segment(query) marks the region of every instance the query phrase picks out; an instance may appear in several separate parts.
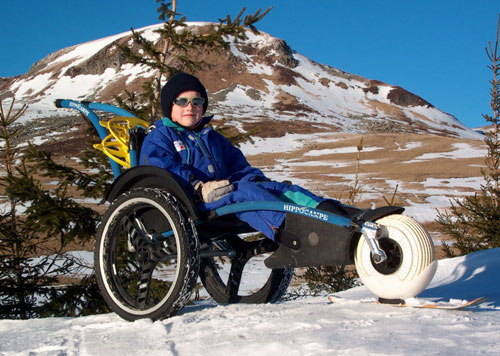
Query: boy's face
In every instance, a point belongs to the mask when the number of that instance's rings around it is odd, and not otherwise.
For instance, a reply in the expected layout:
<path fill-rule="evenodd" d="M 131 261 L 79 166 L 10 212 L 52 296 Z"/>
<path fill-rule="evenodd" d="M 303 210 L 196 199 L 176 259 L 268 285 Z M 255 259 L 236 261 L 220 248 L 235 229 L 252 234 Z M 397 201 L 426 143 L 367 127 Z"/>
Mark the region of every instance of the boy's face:
<path fill-rule="evenodd" d="M 197 126 L 201 120 L 203 113 L 203 105 L 198 106 L 194 106 L 192 102 L 188 102 L 187 106 L 183 107 L 175 104 L 175 99 L 172 108 L 171 117 L 172 121 L 177 123 L 189 129 L 191 129 Z M 179 94 L 176 98 L 184 98 L 191 99 L 202 96 L 198 92 L 190 90 L 189 91 L 185 91 Z"/>

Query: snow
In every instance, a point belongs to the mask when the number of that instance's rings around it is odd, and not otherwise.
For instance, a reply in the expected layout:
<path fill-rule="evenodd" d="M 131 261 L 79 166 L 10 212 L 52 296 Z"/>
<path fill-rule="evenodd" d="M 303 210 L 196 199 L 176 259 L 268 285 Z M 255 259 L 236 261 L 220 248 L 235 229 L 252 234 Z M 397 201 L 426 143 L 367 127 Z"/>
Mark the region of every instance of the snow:
<path fill-rule="evenodd" d="M 256 155 L 264 153 L 292 152 L 302 147 L 308 141 L 319 135 L 301 134 L 292 134 L 288 133 L 284 136 L 275 138 L 262 138 L 258 137 L 254 138 L 252 142 L 247 141 L 241 144 L 239 148 L 246 156 Z"/>
<path fill-rule="evenodd" d="M 330 303 L 325 296 L 311 297 L 274 304 L 246 305 L 242 304 L 218 305 L 211 301 L 198 302 L 194 305 L 185 307 L 179 315 L 162 321 L 141 320 L 134 322 L 124 321 L 114 313 L 76 318 L 54 318 L 23 320 L 0 320 L 0 356 L 25 355 L 163 355 L 295 355 L 299 356 L 314 355 L 466 355 L 497 354 L 500 343 L 497 336 L 500 325 L 500 276 L 497 272 L 500 268 L 500 249 L 492 249 L 460 257 L 438 261 L 438 270 L 431 284 L 419 297 L 420 302 L 437 302 L 470 300 L 479 296 L 488 296 L 488 302 L 479 306 L 460 311 L 402 308 L 374 304 L 375 298 L 365 287 L 358 287 L 336 294 L 338 302 Z"/>
<path fill-rule="evenodd" d="M 444 187 L 449 188 L 459 187 L 464 188 L 470 188 L 474 190 L 479 190 L 481 184 L 484 184 L 484 177 L 470 177 L 466 178 L 450 178 L 442 179 L 430 178 L 426 178 L 422 183 L 426 189 L 433 187 L 437 187 L 442 188 Z"/>
<path fill-rule="evenodd" d="M 447 130 L 454 132 L 458 134 L 464 138 L 475 139 L 482 139 L 482 135 L 472 130 L 468 130 L 464 131 L 465 126 L 460 123 L 455 117 L 446 114 L 437 108 L 433 107 L 419 106 L 414 106 L 409 109 L 405 109 L 403 110 L 407 116 L 416 120 L 418 117 L 418 115 L 423 115 L 430 119 L 425 121 L 430 127 L 434 127 L 436 130 L 436 134 L 443 126 L 443 124 L 447 124 Z"/>
<path fill-rule="evenodd" d="M 449 178 L 445 179 L 427 178 L 420 183 L 422 187 L 407 188 L 403 181 L 385 179 L 386 186 L 393 187 L 398 186 L 398 193 L 419 196 L 423 189 L 429 196 L 418 202 L 405 200 L 405 213 L 422 223 L 436 221 L 439 209 L 445 209 L 451 206 L 450 202 L 455 198 L 470 195 L 479 190 L 484 182 L 484 176 L 477 177 Z M 357 165 L 355 160 L 324 159 L 325 155 L 357 153 L 357 146 L 348 146 L 338 148 L 328 149 L 309 150 L 303 153 L 303 157 L 307 157 L 308 161 L 297 161 L 300 159 L 276 159 L 276 164 L 269 167 L 261 167 L 266 175 L 271 179 L 282 180 L 288 179 L 304 187 L 318 189 L 312 180 L 300 179 L 294 176 L 293 167 L 320 167 L 325 166 L 337 168 Z M 289 134 L 280 138 L 256 138 L 254 143 L 246 142 L 239 147 L 247 157 L 264 153 L 283 153 L 296 151 L 307 146 L 307 142 L 335 143 L 339 139 L 331 137 L 327 134 Z M 474 147 L 467 143 L 454 143 L 452 146 L 453 150 L 448 152 L 440 152 L 426 153 L 410 161 L 404 161 L 397 163 L 402 165 L 412 162 L 422 162 L 427 160 L 484 157 L 487 149 Z M 364 201 L 379 198 L 382 193 L 377 193 L 380 189 L 370 184 L 369 176 L 360 175 L 363 187 L 360 199 Z M 325 177 L 334 177 L 340 180 L 351 182 L 356 178 L 353 174 L 332 174 L 324 174 Z M 422 142 L 409 142 L 403 147 L 399 146 L 396 151 L 406 151 L 422 147 Z M 370 152 L 381 150 L 383 147 L 373 146 L 364 146 L 362 152 Z M 380 161 L 373 159 L 360 160 L 361 165 L 375 164 Z M 464 187 L 470 189 L 470 191 L 464 191 Z"/>
<path fill-rule="evenodd" d="M 395 144 L 398 145 L 398 151 L 408 151 L 422 146 L 422 143 L 420 142 L 410 142 L 406 144 L 403 148 L 396 142 Z"/>
<path fill-rule="evenodd" d="M 425 161 L 433 160 L 439 158 L 467 158 L 484 157 L 487 152 L 486 148 L 483 149 L 471 147 L 468 143 L 456 143 L 452 145 L 455 149 L 454 151 L 446 152 L 442 152 L 426 153 L 422 155 L 415 158 L 414 160 L 408 161 L 405 163 L 411 163 Z"/>
<path fill-rule="evenodd" d="M 366 90 L 367 82 L 361 78 L 330 67 L 326 67 L 312 61 L 302 54 L 294 52 L 292 54 L 298 65 L 292 71 L 296 73 L 294 81 L 288 85 L 275 85 L 270 78 L 277 75 L 277 68 L 283 65 L 276 63 L 269 63 L 268 59 L 275 61 L 278 53 L 275 49 L 280 40 L 266 33 L 255 34 L 247 30 L 248 41 L 255 47 L 265 49 L 267 56 L 264 61 L 258 56 L 245 53 L 234 41 L 230 43 L 230 51 L 245 64 L 247 73 L 259 77 L 265 84 L 265 88 L 258 89 L 240 85 L 233 90 L 225 90 L 226 100 L 217 102 L 216 108 L 212 108 L 212 114 L 231 113 L 232 118 L 245 117 L 265 117 L 275 120 L 289 120 L 296 117 L 304 117 L 317 123 L 324 123 L 342 128 L 346 132 L 362 132 L 370 121 L 385 121 L 387 114 L 376 103 L 390 104 L 387 95 L 394 87 L 384 84 L 378 85 L 378 90 L 376 94 Z M 53 101 L 60 97 L 79 100 L 110 101 L 102 89 L 106 87 L 122 86 L 124 77 L 127 87 L 141 78 L 151 77 L 155 73 L 143 65 L 120 64 L 120 68 L 110 69 L 99 75 L 81 74 L 71 78 L 65 71 L 87 61 L 100 51 L 123 37 L 130 35 L 130 31 L 88 42 L 63 49 L 48 56 L 45 61 L 43 70 L 30 72 L 14 80 L 9 89 L 16 97 L 19 102 L 29 104 L 28 110 L 20 122 L 25 123 L 40 117 L 66 116 L 68 112 L 54 108 Z M 481 135 L 468 129 L 452 116 L 435 108 L 417 106 L 413 107 L 396 107 L 410 119 L 424 123 L 435 133 L 447 131 L 459 137 L 481 139 Z M 303 111 L 296 109 L 292 111 L 276 111 L 274 107 L 284 94 L 289 94 L 295 97 L 299 103 L 310 108 Z M 156 32 L 163 24 L 157 24 L 137 29 L 149 40 L 154 41 L 160 35 Z M 209 24 L 201 22 L 189 22 L 189 26 L 200 26 Z M 247 95 L 249 89 L 252 89 L 252 95 Z M 114 46 L 109 51 L 118 50 Z M 286 66 L 285 71 L 292 70 Z"/>
<path fill-rule="evenodd" d="M 500 344 L 498 333 L 500 322 L 500 248 L 438 261 L 437 273 L 430 285 L 414 302 L 444 302 L 452 300 L 467 300 L 486 295 L 490 302 L 477 307 L 462 311 L 427 310 L 374 305 L 375 297 L 363 286 L 335 294 L 341 299 L 332 305 L 325 296 L 310 297 L 273 304 L 249 305 L 218 305 L 210 299 L 186 306 L 179 315 L 163 321 L 142 320 L 128 323 L 112 313 L 78 318 L 53 318 L 22 320 L 0 320 L 0 356 L 27 355 L 157 355 L 298 355 L 406 355 L 410 354 L 455 355 L 497 354 Z M 362 103 L 366 95 L 356 82 L 334 76 L 300 54 L 295 54 L 301 74 L 308 80 L 297 79 L 298 86 L 278 86 L 265 79 L 268 93 L 257 103 L 261 110 L 269 110 L 277 94 L 281 91 L 296 95 L 305 103 L 319 112 L 338 117 L 338 123 L 344 123 L 345 108 L 349 107 L 352 113 L 371 114 L 371 110 Z M 407 214 L 422 222 L 435 220 L 436 209 L 450 206 L 446 189 L 458 186 L 476 188 L 483 177 L 476 178 L 428 179 L 422 183 L 430 197 L 419 203 L 408 201 Z M 31 105 L 31 109 L 47 111 L 54 98 L 70 93 L 73 98 L 84 98 L 94 87 L 105 86 L 118 74 L 110 68 L 101 76 L 83 76 L 59 78 L 57 84 L 50 87 L 42 101 Z M 278 139 L 257 139 L 254 144 L 246 143 L 241 146 L 246 155 L 274 152 L 289 152 L 301 148 L 307 140 L 314 138 L 321 142 L 322 135 L 288 134 Z M 71 48 L 54 62 L 78 64 L 125 34 L 120 34 Z M 436 129 L 449 128 L 459 123 L 435 108 L 414 107 L 404 111 L 411 118 L 418 119 L 418 115 L 429 117 L 429 124 Z M 19 95 L 32 95 L 54 84 L 46 73 L 13 84 Z M 486 153 L 465 144 L 457 144 L 453 152 L 439 152 L 420 156 L 415 160 L 422 161 L 445 157 L 481 157 Z M 247 94 L 247 87 L 239 86 L 221 104 L 244 106 L 256 105 Z M 357 151 L 355 146 L 342 149 L 312 150 L 304 155 L 312 157 Z M 148 75 L 144 67 L 128 65 L 122 69 L 130 83 L 134 77 Z M 271 67 L 256 63 L 247 70 L 252 73 L 271 75 Z M 379 94 L 368 93 L 368 97 L 384 102 L 390 86 L 379 86 Z M 251 40 L 266 45 L 273 37 L 251 35 Z M 286 166 L 330 164 L 311 161 L 303 163 L 287 160 Z M 275 166 L 272 171 L 279 171 L 280 179 L 288 179 L 286 169 Z M 249 271 L 249 284 L 262 272 L 256 268 Z M 333 82 L 327 87 L 317 82 L 318 77 L 328 78 Z M 399 150 L 408 150 L 419 147 L 420 143 L 410 142 Z M 77 256 L 86 261 L 92 260 L 91 253 L 79 252 Z M 154 37 L 155 25 L 144 29 L 147 37 Z M 252 59 L 231 45 L 231 50 L 246 60 Z M 349 88 L 343 89 L 332 83 L 343 81 Z M 310 182 L 294 178 L 295 183 L 306 186 Z M 458 135 L 468 137 L 463 130 L 456 129 Z M 379 147 L 366 147 L 363 151 L 375 150 Z M 0 206 L 0 212 L 8 207 L 3 202 Z M 400 191 L 410 192 L 399 183 Z M 333 123 L 331 116 L 326 122 Z M 339 166 L 348 163 L 336 162 Z"/>
<path fill-rule="evenodd" d="M 303 155 L 308 156 L 317 156 L 335 154 L 349 153 L 353 153 L 358 152 L 358 150 L 356 146 L 351 146 L 347 147 L 343 147 L 334 149 L 310 150 Z M 371 147 L 364 147 L 362 148 L 362 152 L 370 152 L 378 150 L 383 149 L 382 147 L 377 147 L 373 146 Z"/>
<path fill-rule="evenodd" d="M 236 107 L 243 106 L 253 105 L 254 101 L 252 98 L 247 95 L 247 90 L 251 88 L 250 87 L 246 87 L 239 85 L 237 85 L 234 90 L 226 95 L 226 102 L 227 102 Z"/>
<path fill-rule="evenodd" d="M 254 63 L 253 58 L 254 56 L 246 54 L 239 50 L 235 43 L 231 41 L 230 45 L 230 49 L 233 54 L 234 55 L 242 60 L 247 66 L 246 70 L 249 73 L 255 74 L 272 75 L 273 71 L 272 67 L 268 65 L 260 63 Z M 268 46 L 272 41 L 272 37 L 268 35 L 262 35 L 258 36 L 249 31 L 247 35 L 252 43 L 257 46 L 261 48 L 267 44 Z M 274 54 L 268 52 L 268 55 Z"/>
<path fill-rule="evenodd" d="M 454 198 L 443 195 L 438 195 L 436 196 L 432 195 L 425 198 L 425 201 L 421 203 L 419 201 L 418 203 L 407 200 L 404 202 L 408 205 L 405 208 L 405 214 L 413 218 L 422 223 L 427 222 L 432 222 L 437 219 L 437 215 L 438 210 L 443 210 L 449 208 L 451 205 L 450 201 Z"/>
<path fill-rule="evenodd" d="M 451 201 L 462 196 L 471 195 L 480 190 L 482 184 L 484 184 L 484 177 L 451 178 L 443 179 L 427 178 L 421 183 L 428 195 L 422 202 L 416 202 L 409 200 L 405 200 L 405 214 L 413 218 L 422 223 L 436 221 L 438 210 L 448 209 L 451 205 Z M 418 196 L 422 189 L 418 188 L 405 188 L 405 183 L 395 180 L 385 180 L 386 184 L 391 187 L 398 187 L 398 192 Z M 466 188 L 470 188 L 471 192 L 459 191 L 455 187 Z M 370 190 L 369 184 L 364 184 L 366 190 Z"/>
<path fill-rule="evenodd" d="M 500 319 L 500 249 L 493 249 L 455 258 L 439 260 L 437 272 L 431 284 L 417 297 L 408 301 L 416 304 L 471 300 L 480 296 L 487 296 L 489 302 L 476 307 L 460 311 L 402 308 L 375 304 L 375 296 L 365 287 L 358 287 L 335 294 L 338 302 L 330 303 L 325 295 L 285 301 L 275 304 L 247 305 L 219 305 L 209 299 L 185 307 L 177 316 L 161 321 L 142 320 L 134 322 L 124 321 L 114 313 L 76 318 L 54 318 L 23 320 L 0 320 L 0 356 L 27 355 L 135 355 L 143 353 L 150 355 L 282 355 L 407 355 L 411 354 L 440 355 L 465 355 L 496 354 L 500 343 L 498 336 Z M 424 201 L 417 203 L 408 201 L 405 213 L 422 222 L 435 220 L 436 208 L 449 207 L 448 190 L 458 187 L 477 189 L 483 177 L 465 178 L 428 178 L 421 183 L 430 196 Z M 310 139 L 310 135 L 289 134 L 284 138 L 259 139 L 255 144 L 247 143 L 241 146 L 247 155 L 269 152 L 285 152 L 299 149 Z M 245 270 L 244 286 L 252 289 L 265 271 L 256 264 Z M 452 152 L 435 153 L 436 157 L 470 154 L 470 158 L 480 154 L 465 144 L 457 144 Z M 289 167 L 302 164 L 320 164 L 320 161 L 300 162 L 285 159 L 276 161 Z M 387 185 L 399 185 L 400 191 L 417 193 L 419 188 L 405 188 L 401 182 L 386 180 Z M 73 252 L 75 256 L 91 265 L 92 255 L 88 252 Z M 311 158 L 339 152 L 327 150 L 315 150 Z M 279 171 L 279 179 L 286 179 L 286 170 L 273 167 L 272 171 Z M 417 143 L 408 143 L 402 150 L 418 147 Z M 293 179 L 306 187 L 311 181 Z M 343 148 L 354 153 L 355 146 Z M 342 175 L 344 179 L 352 180 L 353 176 Z M 316 135 L 316 139 L 325 139 L 325 135 Z M 377 150 L 376 146 L 368 146 L 368 150 Z M 201 291 L 200 296 L 207 296 L 206 291 Z"/>

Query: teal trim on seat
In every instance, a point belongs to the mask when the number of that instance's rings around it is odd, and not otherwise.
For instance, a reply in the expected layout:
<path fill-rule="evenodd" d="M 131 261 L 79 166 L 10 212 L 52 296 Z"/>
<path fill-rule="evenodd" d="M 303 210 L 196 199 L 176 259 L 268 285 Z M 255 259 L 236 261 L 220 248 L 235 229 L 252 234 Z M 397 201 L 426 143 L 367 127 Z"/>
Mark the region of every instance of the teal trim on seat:
<path fill-rule="evenodd" d="M 319 204 L 317 201 L 301 192 L 299 192 L 287 191 L 280 196 L 280 200 L 287 202 L 290 202 L 295 204 L 312 208 L 316 208 Z"/>

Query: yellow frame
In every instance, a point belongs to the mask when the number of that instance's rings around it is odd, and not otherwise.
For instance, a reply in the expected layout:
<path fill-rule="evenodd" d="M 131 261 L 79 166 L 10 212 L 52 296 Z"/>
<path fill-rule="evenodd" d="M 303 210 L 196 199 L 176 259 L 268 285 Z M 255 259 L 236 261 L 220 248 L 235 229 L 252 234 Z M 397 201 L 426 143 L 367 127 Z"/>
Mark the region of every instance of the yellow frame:
<path fill-rule="evenodd" d="M 129 130 L 134 127 L 140 126 L 146 129 L 149 125 L 148 121 L 133 117 L 116 117 L 106 121 L 100 121 L 100 125 L 107 129 L 110 134 L 102 140 L 100 144 L 93 145 L 93 147 L 103 152 L 104 154 L 117 163 L 126 168 L 131 168 L 129 150 Z"/>

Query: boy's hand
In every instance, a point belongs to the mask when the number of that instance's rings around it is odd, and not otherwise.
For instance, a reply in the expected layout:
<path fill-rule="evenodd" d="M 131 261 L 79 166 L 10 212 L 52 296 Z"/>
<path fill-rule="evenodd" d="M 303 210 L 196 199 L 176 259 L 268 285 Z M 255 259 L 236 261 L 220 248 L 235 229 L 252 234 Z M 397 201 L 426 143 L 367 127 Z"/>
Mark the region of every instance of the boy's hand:
<path fill-rule="evenodd" d="M 209 203 L 213 202 L 223 197 L 233 191 L 234 189 L 233 185 L 227 180 L 223 180 L 219 181 L 211 181 L 203 183 L 204 182 L 199 182 L 195 187 L 195 191 L 201 198 L 204 202 Z"/>

